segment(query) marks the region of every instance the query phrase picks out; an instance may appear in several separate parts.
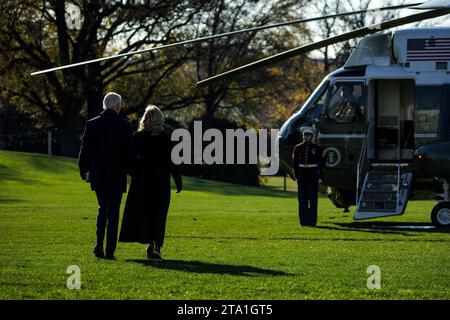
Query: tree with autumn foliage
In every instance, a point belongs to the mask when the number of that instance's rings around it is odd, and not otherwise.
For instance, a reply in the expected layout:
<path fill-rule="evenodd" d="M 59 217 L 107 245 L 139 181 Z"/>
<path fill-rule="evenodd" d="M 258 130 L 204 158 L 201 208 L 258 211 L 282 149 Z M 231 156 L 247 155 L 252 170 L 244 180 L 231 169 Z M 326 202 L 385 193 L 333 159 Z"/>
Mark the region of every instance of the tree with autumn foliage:
<path fill-rule="evenodd" d="M 61 153 L 65 155 L 76 155 L 79 147 L 79 137 L 86 119 L 96 115 L 101 111 L 103 95 L 107 86 L 122 77 L 127 76 L 134 72 L 145 74 L 154 70 L 160 70 L 166 75 L 171 72 L 185 60 L 184 54 L 175 54 L 169 59 L 157 59 L 155 55 L 150 55 L 111 60 L 32 77 L 30 73 L 38 70 L 92 59 L 115 53 L 126 53 L 148 46 L 155 46 L 165 44 L 181 37 L 180 29 L 192 23 L 193 17 L 208 6 L 207 2 L 190 0 L 154 1 L 97 0 L 93 1 L 81 0 L 74 3 L 80 11 L 80 17 L 69 17 L 67 7 L 70 3 L 63 0 L 4 0 L 0 5 L 0 21 L 1 91 L 3 96 L 13 100 L 17 107 L 33 115 L 35 119 L 56 131 L 61 139 Z M 152 76 L 147 88 L 141 88 L 148 95 L 161 79 Z M 71 28 L 72 19 L 79 19 L 78 24 L 79 28 Z M 152 61 L 151 67 L 144 65 L 148 60 Z M 133 66 L 141 67 L 130 72 Z"/>

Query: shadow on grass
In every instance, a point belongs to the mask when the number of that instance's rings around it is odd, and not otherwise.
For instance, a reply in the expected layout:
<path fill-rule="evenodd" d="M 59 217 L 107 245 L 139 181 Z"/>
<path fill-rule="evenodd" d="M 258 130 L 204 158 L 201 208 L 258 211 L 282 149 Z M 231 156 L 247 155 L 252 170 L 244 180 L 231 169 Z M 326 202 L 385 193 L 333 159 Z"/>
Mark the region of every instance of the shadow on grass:
<path fill-rule="evenodd" d="M 263 240 L 272 241 L 333 241 L 356 242 L 435 242 L 450 243 L 450 240 L 440 239 L 405 238 L 374 238 L 332 237 L 311 237 L 309 235 L 302 237 L 244 237 L 240 236 L 236 237 L 216 236 L 171 236 L 167 238 L 187 239 L 191 239 L 223 241 L 237 241 L 235 240 L 244 241 L 259 241 Z M 371 232 L 367 230 L 355 230 L 323 226 L 317 226 L 316 229 L 325 229 L 347 231 Z M 413 237 L 418 235 L 410 234 L 404 234 Z M 388 233 L 391 234 L 403 234 L 401 233 Z M 382 232 L 376 232 L 372 232 L 380 234 Z"/>
<path fill-rule="evenodd" d="M 281 271 L 277 271 L 248 266 L 240 266 L 208 263 L 197 261 L 169 260 L 150 260 L 139 259 L 135 260 L 125 260 L 129 262 L 139 263 L 145 266 L 149 266 L 161 269 L 178 270 L 195 273 L 227 274 L 231 275 L 242 276 L 267 275 L 274 276 L 285 276 L 292 275 Z"/>
<path fill-rule="evenodd" d="M 3 204 L 7 204 L 18 203 L 27 202 L 27 200 L 12 198 L 0 196 L 0 205 Z"/>
<path fill-rule="evenodd" d="M 260 188 L 264 190 L 266 190 L 272 192 L 281 192 L 292 196 L 296 196 L 297 195 L 297 191 L 295 190 L 289 190 L 284 191 L 282 187 L 278 187 L 269 185 L 262 185 Z"/>
<path fill-rule="evenodd" d="M 57 174 L 67 172 L 68 168 L 67 169 L 67 164 L 76 160 L 68 158 L 66 159 L 61 159 L 57 157 L 50 156 L 43 154 L 34 154 L 31 156 L 23 158 L 36 170 Z"/>
<path fill-rule="evenodd" d="M 345 231 L 351 231 L 371 233 L 388 234 L 398 234 L 406 236 L 415 236 L 414 232 L 415 233 L 450 233 L 450 228 L 436 228 L 432 225 L 428 223 L 409 222 L 353 222 L 349 223 L 333 223 L 337 227 L 331 226 L 318 226 L 318 228 L 325 229 Z"/>
<path fill-rule="evenodd" d="M 34 184 L 39 183 L 36 180 L 27 178 L 24 177 L 23 172 L 15 168 L 4 165 L 0 165 L 0 184 L 1 182 L 12 181 L 16 181 L 21 183 Z"/>
<path fill-rule="evenodd" d="M 269 196 L 285 198 L 291 198 L 296 193 L 290 192 L 286 192 L 278 190 L 271 190 L 270 188 L 262 187 L 248 186 L 242 185 L 216 181 L 185 176 L 183 182 L 183 187 L 185 190 L 194 191 L 206 192 L 232 196 Z"/>
<path fill-rule="evenodd" d="M 72 170 L 76 173 L 76 159 L 53 156 L 49 156 L 45 154 L 15 152 L 14 156 L 18 158 L 11 157 L 10 161 L 11 165 L 0 164 L 0 183 L 3 181 L 16 181 L 20 183 L 35 184 L 39 183 L 41 185 L 48 184 L 39 179 L 34 179 L 34 177 L 30 177 L 31 174 L 37 177 L 44 177 L 48 174 L 60 174 L 69 172 Z"/>

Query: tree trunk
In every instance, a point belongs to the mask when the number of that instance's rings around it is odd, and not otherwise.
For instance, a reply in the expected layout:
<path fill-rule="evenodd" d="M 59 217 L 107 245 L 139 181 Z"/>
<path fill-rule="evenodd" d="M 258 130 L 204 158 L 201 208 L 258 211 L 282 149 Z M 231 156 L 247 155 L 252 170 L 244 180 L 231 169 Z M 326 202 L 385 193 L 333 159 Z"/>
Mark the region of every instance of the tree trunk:
<path fill-rule="evenodd" d="M 101 71 L 98 64 L 92 64 L 87 66 L 87 72 L 88 76 L 84 83 L 85 83 L 85 91 L 87 102 L 87 120 L 99 115 L 103 108 L 103 101 L 104 87 L 103 83 L 101 79 Z M 95 58 L 96 52 L 96 47 L 94 46 L 90 55 L 88 57 L 92 59 Z"/>
<path fill-rule="evenodd" d="M 213 118 L 215 113 L 216 108 L 214 102 L 214 97 L 210 94 L 205 97 L 204 96 L 205 108 L 205 112 L 203 118 L 208 119 Z"/>
<path fill-rule="evenodd" d="M 59 130 L 60 154 L 64 156 L 73 157 L 78 157 L 79 151 L 81 144 L 81 138 L 83 131 L 83 126 L 79 118 L 78 119 L 65 124 L 60 127 Z"/>
<path fill-rule="evenodd" d="M 86 88 L 87 98 L 87 120 L 91 119 L 97 116 L 102 112 L 103 108 L 103 87 L 101 83 L 97 83 L 97 84 L 93 86 L 89 86 Z"/>
<path fill-rule="evenodd" d="M 81 139 L 86 121 L 99 115 L 102 110 L 103 86 L 99 83 L 90 82 L 85 88 L 86 101 L 87 107 L 87 118 L 83 119 L 80 114 L 75 112 L 72 117 L 63 123 L 59 128 L 60 148 L 60 152 L 62 156 L 76 157 L 78 156 L 81 143 Z M 82 104 L 80 99 L 72 99 L 79 102 L 72 102 L 77 105 Z M 75 111 L 78 108 L 71 108 Z"/>
<path fill-rule="evenodd" d="M 59 102 L 62 107 L 65 111 L 64 117 L 61 118 L 58 122 L 57 128 L 58 130 L 57 135 L 60 144 L 59 153 L 64 156 L 73 157 L 77 157 L 81 143 L 80 137 L 83 133 L 84 125 L 80 111 L 81 106 L 85 104 L 81 88 L 72 92 L 68 91 L 64 92 Z M 80 82 L 74 81 L 71 87 L 75 89 Z"/>

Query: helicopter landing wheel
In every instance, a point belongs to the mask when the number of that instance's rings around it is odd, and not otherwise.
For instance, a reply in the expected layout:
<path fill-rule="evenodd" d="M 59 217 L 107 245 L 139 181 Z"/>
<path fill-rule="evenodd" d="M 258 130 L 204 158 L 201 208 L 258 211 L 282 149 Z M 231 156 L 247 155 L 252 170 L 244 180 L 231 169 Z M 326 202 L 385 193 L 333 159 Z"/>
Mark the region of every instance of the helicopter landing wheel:
<path fill-rule="evenodd" d="M 450 201 L 445 201 L 437 204 L 433 209 L 431 215 L 431 219 L 433 224 L 437 227 L 439 227 L 450 228 Z"/>

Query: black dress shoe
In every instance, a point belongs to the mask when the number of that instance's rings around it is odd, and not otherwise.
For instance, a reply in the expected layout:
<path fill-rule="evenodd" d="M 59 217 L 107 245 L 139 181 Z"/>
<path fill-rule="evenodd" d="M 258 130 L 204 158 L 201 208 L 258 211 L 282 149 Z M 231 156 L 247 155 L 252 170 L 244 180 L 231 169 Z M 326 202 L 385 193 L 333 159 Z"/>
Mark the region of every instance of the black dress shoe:
<path fill-rule="evenodd" d="M 154 251 L 154 252 L 151 259 L 158 260 L 162 260 L 162 256 L 160 252 L 158 251 Z"/>
<path fill-rule="evenodd" d="M 106 257 L 105 258 L 109 260 L 116 260 L 116 257 L 113 255 L 106 255 Z"/>
<path fill-rule="evenodd" d="M 152 259 L 153 253 L 154 255 L 154 249 L 152 245 L 150 245 L 147 247 L 146 254 L 147 252 L 147 257 L 148 259 Z"/>
<path fill-rule="evenodd" d="M 97 258 L 105 258 L 105 253 L 104 255 L 103 248 L 100 246 L 96 246 L 93 248 L 93 252 Z"/>
<path fill-rule="evenodd" d="M 159 248 L 154 248 L 153 253 L 150 259 L 158 260 L 162 260 L 162 257 L 161 252 Z"/>

